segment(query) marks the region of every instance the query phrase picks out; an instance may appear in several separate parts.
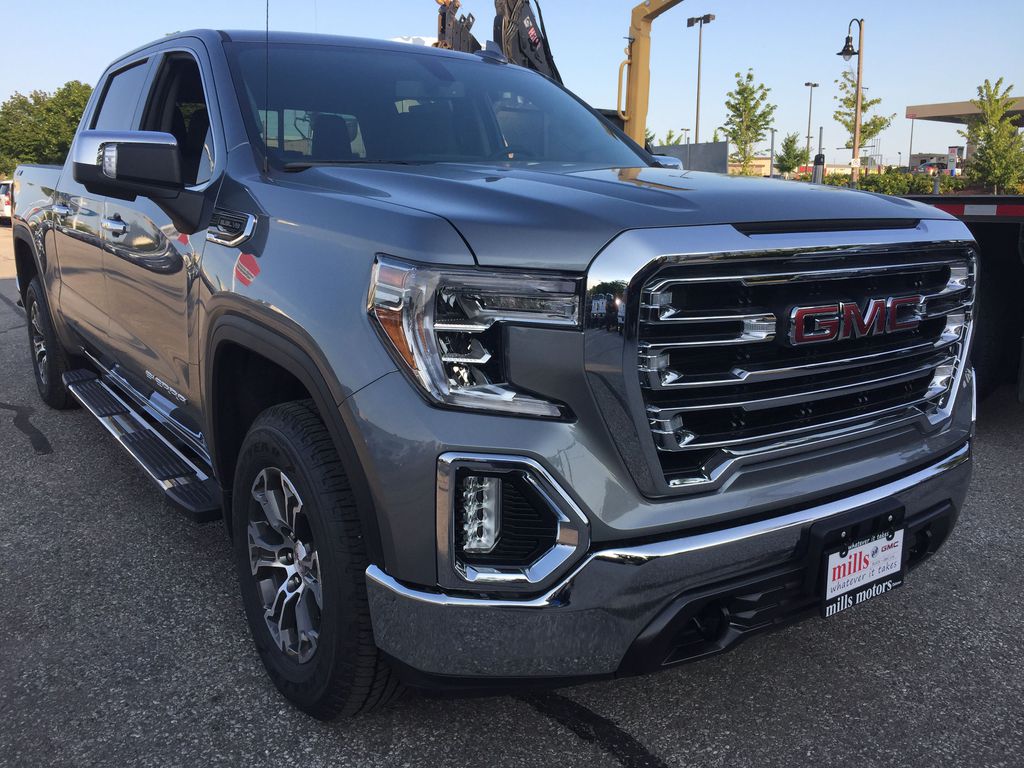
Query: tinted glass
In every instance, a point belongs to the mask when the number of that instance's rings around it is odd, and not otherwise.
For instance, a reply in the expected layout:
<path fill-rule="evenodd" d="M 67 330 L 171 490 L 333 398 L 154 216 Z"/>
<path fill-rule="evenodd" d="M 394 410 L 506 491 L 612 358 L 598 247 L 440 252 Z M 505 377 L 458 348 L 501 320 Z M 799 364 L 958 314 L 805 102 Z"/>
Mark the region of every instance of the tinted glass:
<path fill-rule="evenodd" d="M 97 130 L 132 130 L 135 111 L 142 92 L 147 70 L 144 62 L 140 63 L 118 73 L 111 78 L 104 94 L 101 105 L 91 127 Z"/>
<path fill-rule="evenodd" d="M 181 154 L 183 179 L 188 186 L 204 182 L 211 178 L 214 163 L 212 132 L 206 98 L 198 65 L 194 58 L 186 54 L 176 54 L 166 59 L 161 67 L 141 125 L 142 129 L 169 133 L 175 137 Z"/>
<path fill-rule="evenodd" d="M 272 45 L 270 52 L 270 83 L 267 89 L 264 45 L 232 44 L 230 48 L 236 84 L 254 143 L 268 147 L 271 159 L 277 164 L 315 162 L 440 162 L 485 163 L 502 162 L 558 164 L 575 167 L 638 167 L 646 164 L 642 157 L 585 106 L 549 80 L 521 68 L 490 63 L 480 58 L 457 58 L 416 51 L 411 46 L 409 52 L 322 45 Z"/>

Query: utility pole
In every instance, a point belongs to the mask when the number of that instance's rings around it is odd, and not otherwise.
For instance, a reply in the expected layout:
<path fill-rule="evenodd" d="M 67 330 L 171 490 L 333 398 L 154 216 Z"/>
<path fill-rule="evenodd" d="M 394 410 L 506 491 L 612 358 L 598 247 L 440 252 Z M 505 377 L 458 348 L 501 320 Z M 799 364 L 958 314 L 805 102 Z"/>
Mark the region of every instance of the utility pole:
<path fill-rule="evenodd" d="M 861 128 L 862 94 L 863 49 L 864 41 L 864 20 L 855 18 L 850 21 L 848 28 L 848 33 L 842 50 L 838 53 L 845 61 L 849 61 L 853 56 L 857 56 L 856 98 L 854 120 L 854 132 L 852 153 L 851 186 L 856 187 L 859 180 L 860 160 L 860 142 Z M 859 30 L 859 38 L 858 49 L 854 49 L 852 43 L 852 24 L 857 22 Z"/>
<path fill-rule="evenodd" d="M 807 81 L 804 85 L 809 88 L 809 95 L 808 118 L 806 141 L 806 149 L 807 161 L 811 162 L 811 146 L 812 136 L 811 132 L 812 120 L 813 89 L 820 86 L 818 83 Z"/>
<path fill-rule="evenodd" d="M 775 135 L 777 130 L 776 128 L 770 128 L 771 136 L 770 160 L 768 177 L 773 179 L 774 175 L 775 138 Z"/>
<path fill-rule="evenodd" d="M 697 88 L 696 93 L 696 112 L 694 136 L 694 143 L 699 143 L 700 106 L 701 84 L 702 46 L 702 33 L 704 24 L 712 22 L 715 18 L 715 14 L 706 14 L 699 17 L 691 17 L 687 19 L 687 28 L 697 25 L 699 29 L 698 56 Z"/>

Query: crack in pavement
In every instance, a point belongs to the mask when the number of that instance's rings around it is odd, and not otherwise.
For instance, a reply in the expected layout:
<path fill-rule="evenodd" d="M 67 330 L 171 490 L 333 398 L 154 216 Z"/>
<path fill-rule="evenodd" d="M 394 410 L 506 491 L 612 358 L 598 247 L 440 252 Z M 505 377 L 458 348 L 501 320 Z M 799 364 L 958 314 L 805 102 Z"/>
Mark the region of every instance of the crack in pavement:
<path fill-rule="evenodd" d="M 581 739 L 596 745 L 626 768 L 668 768 L 667 764 L 651 752 L 633 736 L 620 728 L 613 722 L 573 700 L 552 692 L 544 692 L 518 696 L 517 698 L 570 730 Z"/>
<path fill-rule="evenodd" d="M 8 410 L 14 412 L 14 426 L 28 437 L 36 454 L 43 455 L 52 453 L 52 447 L 44 433 L 29 420 L 35 413 L 34 408 L 0 402 L 0 410 Z"/>

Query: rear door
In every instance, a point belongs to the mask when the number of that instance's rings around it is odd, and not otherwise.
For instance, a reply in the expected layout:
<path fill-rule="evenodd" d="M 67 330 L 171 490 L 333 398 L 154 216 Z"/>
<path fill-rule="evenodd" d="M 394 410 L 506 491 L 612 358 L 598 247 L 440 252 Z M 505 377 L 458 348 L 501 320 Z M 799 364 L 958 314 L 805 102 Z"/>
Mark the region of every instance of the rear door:
<path fill-rule="evenodd" d="M 69 154 L 55 194 L 53 207 L 56 247 L 61 285 L 59 295 L 61 313 L 87 344 L 102 355 L 108 353 L 108 297 L 104 273 L 103 236 L 105 198 L 89 192 L 74 180 L 72 168 L 73 149 Z M 104 79 L 102 94 L 85 127 L 98 130 L 124 131 L 133 129 L 151 64 L 149 58 L 141 58 L 115 70 Z"/>
<path fill-rule="evenodd" d="M 168 216 L 148 198 L 140 197 L 131 203 L 112 199 L 105 201 L 105 217 L 117 227 L 104 232 L 108 297 L 112 306 L 109 333 L 120 373 L 147 399 L 150 409 L 171 419 L 199 441 L 197 350 L 193 348 L 196 334 L 189 332 L 195 317 L 196 287 L 206 232 L 185 235 L 177 232 Z M 217 102 L 206 93 L 211 76 L 203 77 L 200 51 L 186 46 L 160 53 L 139 119 L 139 129 L 169 133 L 177 138 L 186 185 L 199 190 L 214 182 L 216 161 L 220 160 L 219 120 L 209 105 Z"/>

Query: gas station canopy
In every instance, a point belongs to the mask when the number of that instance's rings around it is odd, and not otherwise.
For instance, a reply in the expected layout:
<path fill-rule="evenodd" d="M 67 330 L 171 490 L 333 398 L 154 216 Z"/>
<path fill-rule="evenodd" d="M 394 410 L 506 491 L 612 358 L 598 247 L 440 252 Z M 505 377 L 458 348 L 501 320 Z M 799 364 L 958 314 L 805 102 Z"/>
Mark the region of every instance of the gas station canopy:
<path fill-rule="evenodd" d="M 966 124 L 970 118 L 976 116 L 981 112 L 971 101 L 963 101 L 910 106 L 906 107 L 906 118 L 958 124 Z M 1009 114 L 1013 117 L 1016 125 L 1024 127 L 1024 97 L 1015 99 Z"/>

